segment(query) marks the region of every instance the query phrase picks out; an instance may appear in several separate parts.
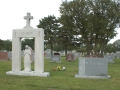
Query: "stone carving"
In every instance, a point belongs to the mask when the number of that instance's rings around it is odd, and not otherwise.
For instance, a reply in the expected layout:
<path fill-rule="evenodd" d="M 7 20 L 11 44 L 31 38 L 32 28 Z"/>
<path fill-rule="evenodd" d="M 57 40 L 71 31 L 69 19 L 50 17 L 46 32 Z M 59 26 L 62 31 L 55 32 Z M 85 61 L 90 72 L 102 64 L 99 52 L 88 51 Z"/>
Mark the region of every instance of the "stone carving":
<path fill-rule="evenodd" d="M 32 60 L 31 56 L 32 52 L 31 54 L 31 48 L 27 45 L 25 46 L 24 55 L 24 70 L 22 71 L 29 72 L 31 71 L 31 64 Z"/>
<path fill-rule="evenodd" d="M 30 25 L 30 19 L 33 19 L 33 16 L 30 16 L 30 13 L 27 13 L 27 17 L 26 15 L 24 18 L 26 21 L 26 26 L 23 28 L 32 28 Z"/>

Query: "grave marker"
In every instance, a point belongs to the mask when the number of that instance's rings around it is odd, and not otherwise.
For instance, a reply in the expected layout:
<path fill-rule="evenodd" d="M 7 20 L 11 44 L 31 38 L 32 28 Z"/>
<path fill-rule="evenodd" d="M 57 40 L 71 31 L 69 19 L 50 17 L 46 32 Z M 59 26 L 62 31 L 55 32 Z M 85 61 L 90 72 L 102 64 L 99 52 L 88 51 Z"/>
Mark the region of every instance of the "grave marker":
<path fill-rule="evenodd" d="M 55 54 L 51 56 L 51 61 L 49 62 L 55 62 L 60 63 L 61 61 L 60 54 L 58 53 L 53 53 Z"/>
<path fill-rule="evenodd" d="M 11 75 L 16 75 L 31 76 L 38 76 L 47 77 L 51 74 L 48 72 L 44 72 L 44 30 L 41 28 L 33 29 L 30 25 L 30 19 L 32 19 L 32 16 L 31 18 L 30 13 L 27 13 L 27 16 L 23 17 L 28 20 L 25 22 L 27 22 L 25 27 L 22 29 L 14 29 L 12 32 L 12 70 L 7 72 L 6 73 L 6 74 Z M 35 52 L 34 71 L 27 72 L 23 71 L 21 71 L 21 38 L 35 38 Z"/>
<path fill-rule="evenodd" d="M 103 55 L 105 56 L 103 57 L 108 59 L 108 63 L 114 63 L 113 58 L 114 60 L 114 56 L 112 55 Z"/>
<path fill-rule="evenodd" d="M 8 60 L 8 53 L 6 52 L 0 52 L 0 60 Z"/>
<path fill-rule="evenodd" d="M 85 58 L 79 57 L 78 73 L 78 74 L 75 75 L 75 78 L 89 78 L 102 79 L 106 79 L 110 78 L 110 76 L 106 74 L 108 74 L 108 61 L 104 58 L 93 58 L 83 57 Z"/>
<path fill-rule="evenodd" d="M 74 55 L 72 54 L 67 54 L 66 56 L 66 60 L 69 61 L 73 61 L 74 59 Z"/>

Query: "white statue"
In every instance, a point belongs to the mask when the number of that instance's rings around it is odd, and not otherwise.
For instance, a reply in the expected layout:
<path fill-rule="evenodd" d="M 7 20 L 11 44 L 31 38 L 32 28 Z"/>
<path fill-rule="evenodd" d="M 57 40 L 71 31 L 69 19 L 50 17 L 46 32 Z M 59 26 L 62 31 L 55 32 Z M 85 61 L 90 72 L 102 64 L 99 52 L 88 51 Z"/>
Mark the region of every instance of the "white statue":
<path fill-rule="evenodd" d="M 31 47 L 29 45 L 28 48 L 29 49 L 31 50 L 31 54 L 30 57 L 31 59 L 30 58 L 31 62 L 34 62 L 34 53 Z"/>
<path fill-rule="evenodd" d="M 25 46 L 24 55 L 24 70 L 22 71 L 29 72 L 31 71 L 31 65 L 32 59 L 31 61 L 31 56 L 32 52 L 31 54 L 31 48 L 27 45 Z"/>

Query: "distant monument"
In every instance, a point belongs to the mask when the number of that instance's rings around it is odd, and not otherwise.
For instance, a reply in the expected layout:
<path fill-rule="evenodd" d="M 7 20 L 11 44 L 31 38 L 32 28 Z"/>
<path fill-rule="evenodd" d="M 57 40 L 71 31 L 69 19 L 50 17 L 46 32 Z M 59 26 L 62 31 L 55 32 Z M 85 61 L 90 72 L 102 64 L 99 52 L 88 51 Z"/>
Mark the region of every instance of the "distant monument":
<path fill-rule="evenodd" d="M 48 72 L 44 72 L 44 30 L 41 28 L 33 29 L 30 25 L 30 19 L 33 19 L 33 17 L 29 15 L 31 14 L 29 13 L 26 14 L 28 15 L 23 18 L 26 20 L 26 26 L 22 29 L 14 29 L 12 32 L 12 71 L 5 72 L 7 73 L 5 74 L 12 75 L 17 75 L 32 76 L 39 76 L 46 77 L 50 75 L 50 73 Z M 23 71 L 21 71 L 21 38 L 35 38 L 35 56 L 34 65 L 35 63 L 34 67 L 34 71 L 31 71 L 29 70 L 25 72 Z"/>

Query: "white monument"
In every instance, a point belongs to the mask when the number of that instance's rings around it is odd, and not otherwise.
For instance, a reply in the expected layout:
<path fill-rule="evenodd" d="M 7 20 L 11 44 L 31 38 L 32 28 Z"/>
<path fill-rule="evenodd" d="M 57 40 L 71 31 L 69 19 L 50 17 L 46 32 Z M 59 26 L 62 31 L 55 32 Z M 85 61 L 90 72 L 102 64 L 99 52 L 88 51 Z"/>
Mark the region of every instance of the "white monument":
<path fill-rule="evenodd" d="M 25 27 L 22 29 L 14 29 L 12 32 L 12 71 L 5 72 L 7 73 L 5 74 L 12 75 L 17 75 L 32 76 L 41 76 L 46 77 L 50 75 L 50 73 L 48 72 L 44 72 L 44 30 L 42 28 L 34 29 L 30 26 L 30 19 L 33 19 L 33 17 L 29 15 L 31 14 L 29 13 L 26 14 L 28 15 L 23 18 L 26 19 L 27 22 Z M 35 38 L 35 52 L 34 71 L 21 71 L 21 38 Z"/>

